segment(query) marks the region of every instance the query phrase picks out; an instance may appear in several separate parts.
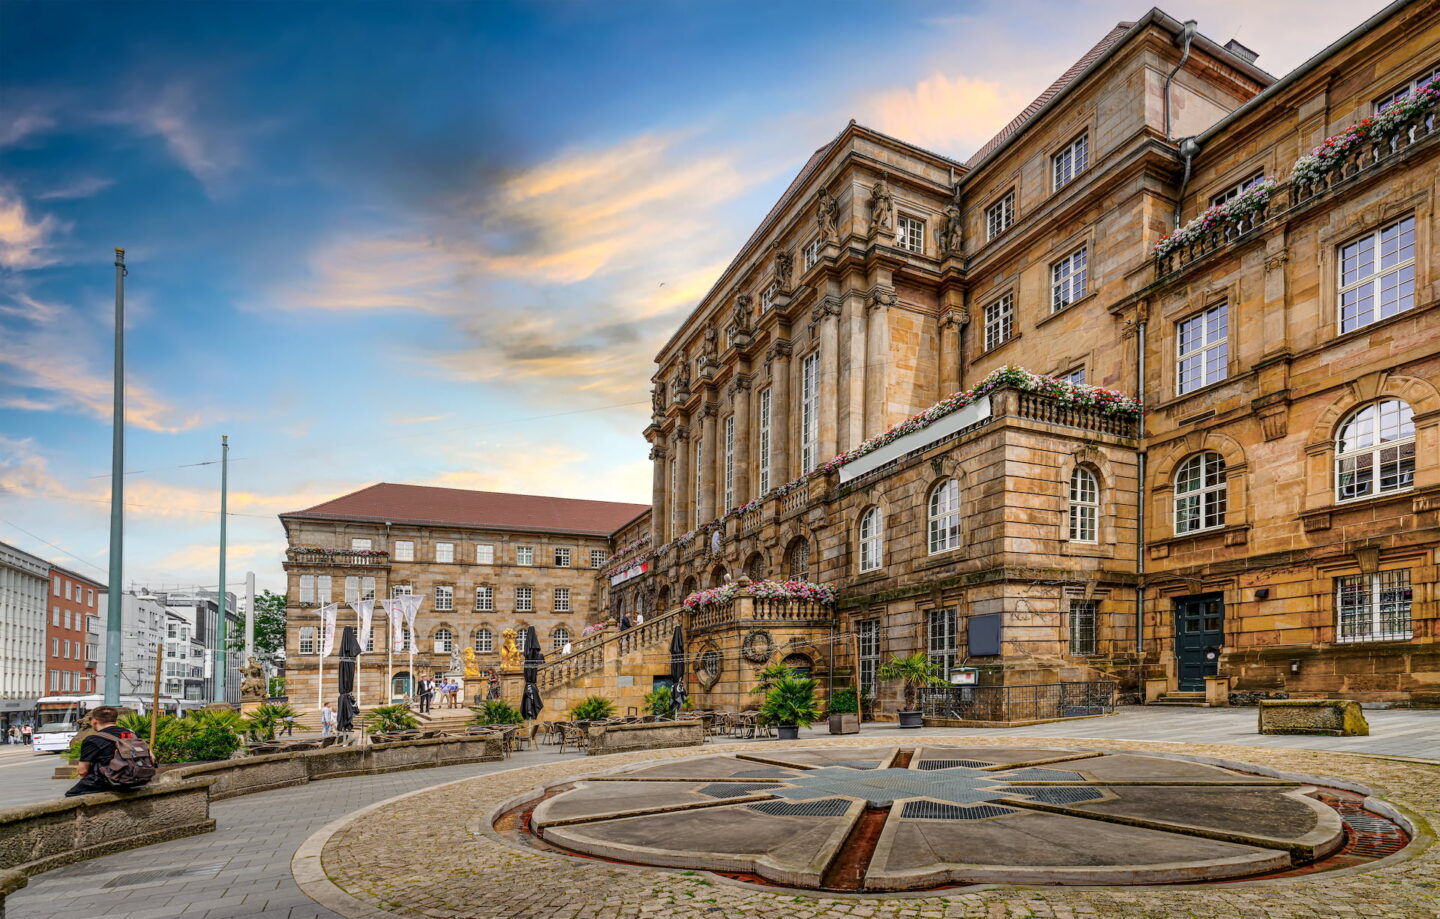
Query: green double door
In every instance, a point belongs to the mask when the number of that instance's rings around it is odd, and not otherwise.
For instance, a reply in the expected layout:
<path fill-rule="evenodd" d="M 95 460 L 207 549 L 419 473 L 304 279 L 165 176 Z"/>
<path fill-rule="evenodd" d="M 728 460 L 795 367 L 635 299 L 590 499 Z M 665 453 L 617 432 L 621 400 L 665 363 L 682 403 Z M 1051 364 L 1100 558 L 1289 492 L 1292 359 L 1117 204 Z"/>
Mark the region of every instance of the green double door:
<path fill-rule="evenodd" d="M 1178 668 L 1178 690 L 1183 691 L 1204 691 L 1205 677 L 1216 675 L 1223 644 L 1223 597 L 1220 593 L 1176 599 L 1175 604 L 1175 645 Z"/>

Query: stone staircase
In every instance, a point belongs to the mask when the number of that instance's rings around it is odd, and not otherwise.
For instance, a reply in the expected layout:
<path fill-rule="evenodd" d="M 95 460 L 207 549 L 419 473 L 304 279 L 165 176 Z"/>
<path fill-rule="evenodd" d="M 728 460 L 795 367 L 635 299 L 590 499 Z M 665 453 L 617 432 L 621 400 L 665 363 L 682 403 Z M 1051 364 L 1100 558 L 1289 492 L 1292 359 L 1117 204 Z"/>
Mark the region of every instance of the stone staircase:
<path fill-rule="evenodd" d="M 1206 695 L 1203 691 L 1189 691 L 1187 692 L 1170 692 L 1162 693 L 1151 705 L 1179 707 L 1203 707 L 1207 706 Z"/>
<path fill-rule="evenodd" d="M 625 631 L 610 630 L 582 639 L 573 645 L 571 653 L 548 661 L 539 671 L 537 682 L 546 707 L 543 717 L 548 720 L 562 717 L 573 704 L 590 695 L 600 695 L 615 702 L 618 714 L 626 714 L 630 708 L 641 710 L 644 704 L 643 697 L 651 690 L 654 677 L 670 674 L 668 651 L 675 627 L 682 623 L 683 610 L 677 609 L 654 617 Z"/>

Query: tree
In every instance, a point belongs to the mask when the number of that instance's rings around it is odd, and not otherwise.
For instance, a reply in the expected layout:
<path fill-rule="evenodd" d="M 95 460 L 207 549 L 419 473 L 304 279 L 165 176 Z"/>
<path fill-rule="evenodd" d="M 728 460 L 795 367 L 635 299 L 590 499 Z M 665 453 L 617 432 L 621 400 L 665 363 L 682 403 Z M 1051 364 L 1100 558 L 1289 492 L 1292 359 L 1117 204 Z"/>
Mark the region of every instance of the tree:
<path fill-rule="evenodd" d="M 252 655 L 261 660 L 273 658 L 285 646 L 287 595 L 264 590 L 260 595 L 255 597 L 255 648 Z M 232 636 L 231 651 L 244 651 L 244 637 L 242 629 L 241 634 Z"/>

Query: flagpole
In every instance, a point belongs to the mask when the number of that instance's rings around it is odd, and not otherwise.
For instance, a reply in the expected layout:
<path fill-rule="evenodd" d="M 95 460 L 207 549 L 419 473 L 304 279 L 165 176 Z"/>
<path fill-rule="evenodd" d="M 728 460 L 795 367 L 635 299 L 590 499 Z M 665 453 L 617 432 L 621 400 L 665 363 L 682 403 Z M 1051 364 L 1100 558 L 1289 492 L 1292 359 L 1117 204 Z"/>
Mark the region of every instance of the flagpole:
<path fill-rule="evenodd" d="M 124 400 L 124 278 L 127 274 L 124 249 L 116 247 L 115 252 L 115 312 L 111 500 L 105 655 L 104 700 L 106 705 L 119 705 L 123 615 L 122 607 L 123 527 Z"/>
<path fill-rule="evenodd" d="M 325 622 L 326 618 L 323 605 L 320 609 L 318 634 L 317 635 L 319 656 L 317 672 L 317 710 L 321 710 L 323 722 L 323 669 L 325 654 L 325 635 L 326 629 Z"/>
<path fill-rule="evenodd" d="M 228 470 L 228 435 L 222 435 L 222 474 L 220 504 L 219 569 L 217 659 L 214 684 L 215 703 L 228 703 L 226 681 L 227 656 L 226 652 L 227 630 L 226 577 Z"/>

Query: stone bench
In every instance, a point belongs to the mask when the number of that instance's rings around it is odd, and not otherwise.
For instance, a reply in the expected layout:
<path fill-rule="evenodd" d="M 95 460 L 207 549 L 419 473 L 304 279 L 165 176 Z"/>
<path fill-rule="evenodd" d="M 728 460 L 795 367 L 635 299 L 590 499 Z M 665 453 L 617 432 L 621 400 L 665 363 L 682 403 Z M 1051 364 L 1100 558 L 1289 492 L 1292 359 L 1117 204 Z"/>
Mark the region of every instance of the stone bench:
<path fill-rule="evenodd" d="M 1262 700 L 1258 702 L 1258 733 L 1263 734 L 1319 735 L 1326 736 L 1369 736 L 1368 723 L 1358 702 L 1349 700 L 1290 700 Z"/>
<path fill-rule="evenodd" d="M 703 726 L 700 720 L 682 720 L 669 722 L 593 725 L 589 728 L 588 755 L 601 755 L 613 753 L 690 746 L 701 746 L 704 742 Z"/>

